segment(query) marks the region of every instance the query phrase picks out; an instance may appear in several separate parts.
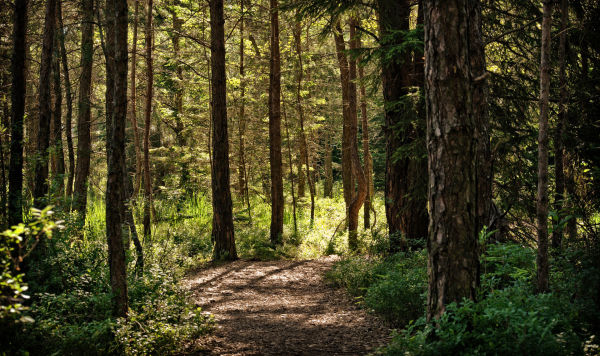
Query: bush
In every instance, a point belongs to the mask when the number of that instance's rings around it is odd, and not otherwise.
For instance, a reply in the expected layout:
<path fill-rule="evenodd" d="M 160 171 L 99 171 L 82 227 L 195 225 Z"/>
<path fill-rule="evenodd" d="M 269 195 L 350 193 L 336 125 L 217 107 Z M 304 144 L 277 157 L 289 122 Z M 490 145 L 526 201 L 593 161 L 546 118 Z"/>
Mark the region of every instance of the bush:
<path fill-rule="evenodd" d="M 532 294 L 528 285 L 518 284 L 501 290 L 493 291 L 483 300 L 477 303 L 467 299 L 459 304 L 454 303 L 447 306 L 446 312 L 437 321 L 428 323 L 422 318 L 394 337 L 393 341 L 381 351 L 388 355 L 516 355 L 553 355 L 580 354 L 582 350 L 582 342 L 573 329 L 573 304 L 552 294 Z"/>

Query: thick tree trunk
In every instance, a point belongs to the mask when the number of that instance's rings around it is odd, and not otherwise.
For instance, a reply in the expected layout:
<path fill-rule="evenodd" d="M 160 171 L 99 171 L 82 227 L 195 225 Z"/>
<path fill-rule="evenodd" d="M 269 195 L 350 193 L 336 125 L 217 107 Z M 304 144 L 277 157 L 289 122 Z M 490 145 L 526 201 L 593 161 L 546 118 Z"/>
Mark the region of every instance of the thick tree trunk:
<path fill-rule="evenodd" d="M 136 160 L 135 173 L 135 182 L 133 188 L 132 197 L 137 197 L 138 193 L 139 193 L 142 179 L 142 151 L 140 145 L 140 138 L 139 129 L 137 121 L 137 106 L 136 102 L 137 98 L 136 77 L 137 63 L 136 59 L 137 55 L 138 25 L 139 1 L 135 0 L 134 3 L 134 15 L 133 32 L 130 79 L 131 83 L 130 104 L 130 113 L 129 113 L 134 135 L 134 147 Z"/>
<path fill-rule="evenodd" d="M 386 161 L 385 192 L 385 204 L 390 240 L 390 252 L 404 250 L 408 247 L 405 239 L 414 239 L 421 238 L 427 235 L 426 185 L 425 164 L 424 160 L 419 158 L 419 153 L 415 153 L 410 156 L 397 157 L 397 154 L 403 146 L 411 144 L 423 137 L 417 128 L 419 120 L 423 119 L 418 113 L 415 103 L 407 96 L 409 87 L 415 85 L 411 77 L 412 56 L 410 51 L 406 51 L 400 58 L 382 63 L 382 81 L 385 115 Z M 394 31 L 407 31 L 409 27 L 410 1 L 378 0 L 380 36 L 387 41 L 392 41 L 389 45 L 400 46 L 403 40 Z M 393 35 L 393 41 L 389 37 Z"/>
<path fill-rule="evenodd" d="M 563 212 L 566 206 L 564 201 L 565 193 L 564 144 L 563 138 L 565 131 L 567 120 L 566 106 L 568 97 L 566 75 L 566 49 L 568 18 L 568 0 L 561 0 L 561 31 L 559 37 L 559 80 L 560 90 L 559 109 L 557 126 L 554 133 L 555 169 L 555 183 L 556 189 L 554 199 L 554 208 L 559 218 L 552 234 L 552 248 L 561 248 L 563 233 L 563 228 L 559 225 L 561 220 L 565 215 Z"/>
<path fill-rule="evenodd" d="M 301 94 L 302 90 L 303 68 L 301 38 L 301 22 L 296 22 L 293 35 L 294 36 L 297 58 L 298 58 L 297 77 L 296 100 L 298 116 L 299 117 L 301 142 L 300 148 L 301 152 L 301 157 L 303 157 L 306 170 L 306 174 L 310 195 L 311 202 L 310 219 L 310 225 L 312 226 L 314 222 L 315 198 L 314 183 L 311 178 L 308 153 L 308 145 L 305 132 L 304 113 L 302 105 L 302 98 Z"/>
<path fill-rule="evenodd" d="M 60 70 L 60 49 L 57 37 L 54 42 L 54 49 L 52 65 L 53 72 L 54 106 L 52 116 L 50 137 L 51 169 L 54 183 L 53 190 L 57 197 L 63 197 L 64 181 L 65 167 L 62 137 L 62 94 Z M 62 34 L 62 27 L 57 31 Z M 56 10 L 57 15 L 58 17 L 58 10 Z M 61 36 L 57 34 L 56 37 Z"/>
<path fill-rule="evenodd" d="M 22 222 L 22 209 L 23 201 L 22 197 L 23 179 L 23 123 L 25 107 L 26 87 L 26 34 L 28 18 L 27 13 L 28 0 L 15 0 L 15 4 L 13 28 L 13 52 L 11 60 L 12 87 L 11 96 L 11 130 L 10 153 L 9 172 L 8 177 L 9 183 L 8 206 L 8 225 L 12 226 Z"/>
<path fill-rule="evenodd" d="M 34 207 L 42 209 L 48 202 L 44 199 L 48 192 L 48 170 L 50 133 L 51 111 L 51 93 L 50 95 L 52 52 L 56 22 L 56 0 L 47 0 L 45 10 L 45 20 L 43 38 L 39 82 L 39 107 L 37 145 L 37 153 L 35 166 L 33 195 L 34 201 Z"/>
<path fill-rule="evenodd" d="M 284 204 L 282 170 L 281 133 L 281 119 L 280 108 L 281 84 L 279 36 L 278 0 L 270 0 L 270 15 L 271 31 L 270 46 L 271 50 L 270 65 L 269 110 L 269 125 L 270 161 L 271 183 L 271 216 L 270 237 L 272 244 L 278 244 L 282 243 L 283 226 Z"/>
<path fill-rule="evenodd" d="M 58 36 L 59 40 L 61 61 L 64 80 L 66 103 L 65 132 L 69 165 L 66 190 L 66 197 L 69 198 L 72 196 L 74 176 L 75 172 L 75 159 L 73 146 L 72 129 L 72 114 L 73 104 L 72 89 L 70 79 L 64 35 L 62 13 L 62 1 L 57 1 L 57 16 L 60 29 Z"/>
<path fill-rule="evenodd" d="M 77 148 L 77 162 L 73 192 L 73 210 L 80 212 L 81 222 L 85 222 L 87 199 L 88 181 L 90 165 L 91 143 L 91 133 L 90 129 L 91 119 L 91 82 L 93 59 L 93 39 L 94 7 L 93 0 L 81 0 L 81 9 L 83 16 L 81 34 L 82 32 L 81 57 L 81 74 L 79 82 L 78 114 L 77 121 L 77 135 L 78 139 Z"/>
<path fill-rule="evenodd" d="M 127 317 L 128 304 L 125 255 L 123 243 L 123 229 L 126 222 L 123 215 L 126 197 L 125 182 L 126 169 L 125 156 L 125 130 L 127 118 L 127 77 L 128 61 L 127 45 L 128 9 L 126 0 L 109 0 L 108 7 L 114 7 L 110 10 L 114 15 L 114 31 L 107 33 L 107 37 L 113 37 L 114 49 L 114 60 L 113 64 L 114 76 L 114 106 L 112 112 L 112 127 L 110 141 L 108 172 L 106 196 L 106 217 L 111 287 L 113 294 L 113 316 Z"/>
<path fill-rule="evenodd" d="M 540 86 L 540 97 L 539 102 L 540 110 L 540 114 L 538 138 L 538 166 L 537 221 L 538 248 L 537 257 L 537 292 L 548 292 L 548 275 L 549 271 L 548 262 L 548 157 L 548 122 L 550 79 L 550 56 L 552 4 L 551 0 L 544 0 L 543 5 L 542 38 L 541 49 Z"/>
<path fill-rule="evenodd" d="M 478 231 L 478 166 L 476 158 L 481 131 L 478 127 L 478 122 L 486 118 L 486 103 L 481 96 L 485 88 L 484 62 L 479 3 L 466 0 L 425 1 L 425 82 L 427 113 L 427 148 L 429 160 L 429 202 L 430 216 L 428 246 L 429 258 L 428 262 L 429 282 L 427 319 L 437 318 L 444 313 L 447 304 L 460 301 L 464 298 L 474 299 L 479 280 Z"/>
<path fill-rule="evenodd" d="M 213 254 L 214 260 L 225 259 L 229 260 L 238 259 L 235 245 L 230 186 L 229 163 L 229 150 L 226 93 L 225 50 L 224 27 L 223 0 L 210 0 L 211 51 L 212 115 L 212 144 L 213 158 L 211 171 L 212 175 L 212 200 L 213 210 L 212 237 L 215 244 Z"/>
<path fill-rule="evenodd" d="M 153 0 L 147 0 L 145 31 L 145 47 L 147 79 L 146 93 L 145 112 L 144 143 L 143 147 L 144 189 L 144 206 L 143 221 L 144 239 L 150 239 L 151 235 L 152 187 L 149 158 L 150 131 L 152 111 L 153 89 L 153 70 L 152 47 L 153 43 L 152 24 L 152 14 Z"/>

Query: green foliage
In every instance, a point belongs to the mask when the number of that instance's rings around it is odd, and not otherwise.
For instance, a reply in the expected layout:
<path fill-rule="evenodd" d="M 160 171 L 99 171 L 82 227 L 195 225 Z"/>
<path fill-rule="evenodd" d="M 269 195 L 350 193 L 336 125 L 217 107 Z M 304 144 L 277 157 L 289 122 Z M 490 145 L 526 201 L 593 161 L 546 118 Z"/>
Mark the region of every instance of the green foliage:
<path fill-rule="evenodd" d="M 427 285 L 426 254 L 424 250 L 410 253 L 399 253 L 382 260 L 369 260 L 359 257 L 351 257 L 338 262 L 327 275 L 328 279 L 338 286 L 345 287 L 351 295 L 355 296 L 369 309 L 381 315 L 394 324 L 402 325 L 423 315 L 425 308 L 425 301 Z"/>
<path fill-rule="evenodd" d="M 527 285 L 517 284 L 507 288 L 491 292 L 488 297 L 477 303 L 467 299 L 459 304 L 453 303 L 447 306 L 446 312 L 437 320 L 428 323 L 422 318 L 394 337 L 393 342 L 381 351 L 388 355 L 484 355 L 488 354 L 499 355 L 560 355 L 580 353 L 582 344 L 578 335 L 574 332 L 572 324 L 573 305 L 568 301 L 551 294 L 533 294 Z"/>

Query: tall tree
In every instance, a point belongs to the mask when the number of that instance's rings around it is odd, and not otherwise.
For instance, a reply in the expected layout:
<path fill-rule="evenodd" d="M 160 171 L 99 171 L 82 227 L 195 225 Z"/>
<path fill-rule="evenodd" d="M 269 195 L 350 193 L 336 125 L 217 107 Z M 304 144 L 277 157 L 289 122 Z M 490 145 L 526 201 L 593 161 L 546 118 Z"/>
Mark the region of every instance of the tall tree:
<path fill-rule="evenodd" d="M 140 145 L 140 138 L 137 120 L 137 107 L 136 103 L 137 97 L 136 76 L 137 62 L 136 58 L 137 54 L 138 24 L 139 0 L 134 0 L 134 16 L 133 31 L 130 78 L 131 83 L 130 106 L 130 115 L 131 125 L 133 129 L 134 137 L 134 146 L 136 159 L 135 178 L 132 195 L 137 196 L 141 185 L 142 173 L 142 151 Z"/>
<path fill-rule="evenodd" d="M 213 259 L 237 259 L 237 255 L 234 236 L 232 205 L 230 186 L 229 161 L 229 146 L 227 124 L 225 50 L 223 0 L 210 0 L 211 55 L 212 111 L 211 119 L 213 128 L 212 133 L 212 145 L 213 157 L 211 170 L 212 184 L 212 202 L 213 208 L 212 237 L 215 244 L 213 255 Z"/>
<path fill-rule="evenodd" d="M 75 169 L 75 159 L 73 147 L 72 132 L 72 114 L 73 104 L 72 89 L 69 75 L 69 71 L 65 43 L 64 28 L 62 16 L 62 1 L 57 1 L 57 12 L 58 24 L 60 29 L 59 34 L 59 40 L 61 60 L 64 80 L 65 93 L 67 108 L 65 119 L 65 130 L 67 145 L 67 151 L 69 163 L 66 192 L 66 197 L 71 197 L 73 188 L 73 184 Z"/>
<path fill-rule="evenodd" d="M 49 154 L 48 150 L 50 141 L 51 105 L 51 92 L 50 94 L 52 53 L 56 23 L 56 0 L 47 0 L 45 10 L 45 17 L 41 58 L 39 82 L 39 108 L 37 126 L 38 130 L 37 137 L 37 154 L 35 166 L 34 187 L 33 191 L 34 205 L 37 208 L 42 208 L 46 203 L 43 198 L 48 194 L 48 166 Z"/>
<path fill-rule="evenodd" d="M 77 121 L 77 135 L 78 139 L 77 148 L 77 162 L 73 192 L 73 210 L 79 211 L 81 215 L 81 222 L 85 222 L 87 199 L 88 180 L 90 167 L 91 141 L 91 133 L 90 129 L 91 121 L 91 84 L 94 46 L 93 45 L 94 0 L 81 0 L 81 9 L 83 17 L 81 31 L 81 74 L 79 82 L 78 114 Z"/>
<path fill-rule="evenodd" d="M 280 111 L 281 83 L 279 36 L 278 0 L 270 0 L 270 28 L 271 32 L 270 43 L 271 54 L 270 59 L 269 111 L 269 141 L 271 185 L 271 216 L 270 237 L 272 244 L 277 244 L 281 243 L 283 228 L 284 202 L 283 189 L 282 166 L 281 135 L 281 115 Z"/>
<path fill-rule="evenodd" d="M 64 173 L 65 175 L 64 154 L 62 140 L 62 91 L 61 82 L 60 59 L 60 49 L 58 41 L 59 34 L 57 34 L 54 43 L 54 48 L 52 61 L 54 100 L 54 108 L 52 114 L 50 138 L 51 169 L 56 192 L 58 197 L 62 195 L 64 187 Z M 58 20 L 58 4 L 56 5 L 56 14 Z M 62 28 L 59 28 L 57 32 L 62 32 Z"/>
<path fill-rule="evenodd" d="M 301 145 L 300 143 L 301 156 L 304 161 L 306 172 L 306 178 L 308 183 L 311 201 L 310 220 L 311 227 L 314 222 L 315 200 L 315 191 L 314 183 L 311 178 L 309 162 L 308 148 L 308 144 L 305 131 L 305 123 L 304 112 L 302 104 L 302 94 L 303 68 L 301 34 L 302 26 L 300 21 L 296 21 L 293 33 L 297 58 L 297 70 L 296 77 L 297 81 L 296 94 L 296 102 L 297 110 L 300 126 L 300 135 Z"/>
<path fill-rule="evenodd" d="M 112 122 L 110 134 L 110 148 L 108 152 L 108 172 L 106 196 L 106 218 L 109 258 L 110 277 L 111 287 L 113 294 L 113 315 L 120 317 L 126 317 L 128 310 L 128 297 L 127 293 L 126 264 L 123 237 L 124 223 L 123 215 L 125 200 L 125 186 L 124 188 L 126 170 L 125 157 L 125 130 L 127 118 L 127 81 L 128 59 L 127 45 L 128 23 L 128 9 L 126 0 L 109 0 L 106 8 L 113 7 L 109 11 L 114 19 L 109 17 L 108 21 L 114 21 L 112 28 L 106 35 L 113 38 L 114 50 L 114 58 L 112 65 L 114 76 L 113 82 L 114 88 L 113 95 Z"/>
<path fill-rule="evenodd" d="M 240 0 L 240 9 L 241 13 L 240 24 L 240 45 L 239 49 L 240 61 L 239 71 L 240 77 L 240 111 L 238 127 L 238 142 L 239 146 L 238 153 L 238 188 L 243 203 L 244 197 L 246 200 L 248 215 L 251 222 L 252 218 L 248 185 L 246 162 L 245 133 L 246 133 L 246 85 L 244 55 L 245 20 L 244 0 Z"/>
<path fill-rule="evenodd" d="M 546 292 L 548 288 L 548 216 L 548 119 L 549 103 L 550 81 L 550 49 L 551 39 L 550 34 L 551 28 L 552 6 L 552 0 L 544 0 L 543 5 L 542 35 L 541 50 L 540 83 L 540 94 L 539 101 L 540 113 L 538 139 L 538 172 L 537 195 L 537 233 L 538 241 L 537 264 L 537 292 Z"/>
<path fill-rule="evenodd" d="M 422 118 L 418 116 L 412 97 L 408 95 L 410 87 L 414 85 L 411 74 L 411 52 L 401 34 L 409 30 L 409 21 L 411 1 L 378 0 L 379 30 L 385 48 L 406 47 L 403 51 L 392 59 L 384 59 L 382 63 L 382 84 L 384 97 L 386 154 L 385 192 L 385 207 L 390 239 L 390 250 L 394 252 L 408 248 L 406 242 L 402 237 L 409 239 L 425 237 L 427 233 L 428 220 L 425 195 L 426 190 L 425 165 L 419 154 L 399 155 L 403 147 L 413 145 L 421 139 L 416 128 Z"/>
<path fill-rule="evenodd" d="M 11 98 L 11 133 L 10 150 L 9 175 L 8 216 L 8 225 L 12 226 L 22 222 L 22 212 L 23 200 L 22 196 L 23 180 L 23 123 L 25 108 L 26 82 L 25 74 L 26 72 L 26 36 L 28 19 L 27 14 L 28 0 L 15 0 L 13 31 L 13 52 L 11 60 L 12 85 Z"/>
<path fill-rule="evenodd" d="M 153 43 L 152 22 L 153 0 L 147 0 L 145 31 L 145 48 L 146 70 L 147 83 L 146 90 L 144 140 L 143 148 L 144 188 L 144 193 L 145 197 L 144 202 L 143 224 L 144 234 L 144 238 L 149 239 L 151 235 L 152 187 L 149 157 L 150 131 L 152 112 L 153 88 L 153 66 L 152 49 Z"/>
<path fill-rule="evenodd" d="M 559 37 L 559 79 L 560 93 L 557 125 L 554 134 L 555 168 L 555 185 L 554 208 L 557 213 L 558 219 L 552 233 L 552 246 L 557 249 L 561 246 L 563 234 L 563 229 L 560 222 L 564 215 L 562 214 L 563 208 L 567 206 L 564 203 L 565 183 L 564 156 L 564 136 L 567 119 L 566 110 L 566 106 L 568 97 L 566 75 L 566 53 L 568 18 L 568 0 L 560 0 L 561 22 L 561 29 Z"/>
<path fill-rule="evenodd" d="M 460 301 L 464 298 L 474 299 L 479 280 L 478 231 L 477 223 L 478 175 L 478 163 L 472 158 L 478 155 L 478 122 L 485 117 L 486 101 L 480 100 L 486 79 L 483 52 L 483 44 L 481 34 L 481 9 L 478 1 L 460 0 L 424 1 L 425 57 L 425 83 L 427 114 L 427 147 L 429 162 L 429 207 L 430 211 L 429 234 L 427 245 L 429 254 L 428 270 L 429 278 L 429 289 L 427 307 L 427 319 L 437 318 L 444 313 L 447 304 Z M 472 62 L 478 64 L 471 69 Z"/>

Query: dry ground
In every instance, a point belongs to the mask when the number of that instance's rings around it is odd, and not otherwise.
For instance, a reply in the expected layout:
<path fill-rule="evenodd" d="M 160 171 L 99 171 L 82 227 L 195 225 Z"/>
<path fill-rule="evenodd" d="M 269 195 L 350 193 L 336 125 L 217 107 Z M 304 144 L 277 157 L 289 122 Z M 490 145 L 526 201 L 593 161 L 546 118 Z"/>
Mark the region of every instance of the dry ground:
<path fill-rule="evenodd" d="M 296 261 L 239 261 L 201 270 L 188 278 L 187 282 L 198 305 L 215 316 L 218 325 L 214 333 L 196 342 L 202 350 L 201 354 L 220 355 L 364 355 L 389 341 L 390 330 L 382 321 L 359 308 L 344 291 L 327 285 L 323 280 L 323 275 L 332 265 L 337 257 L 324 257 L 316 260 Z"/>

